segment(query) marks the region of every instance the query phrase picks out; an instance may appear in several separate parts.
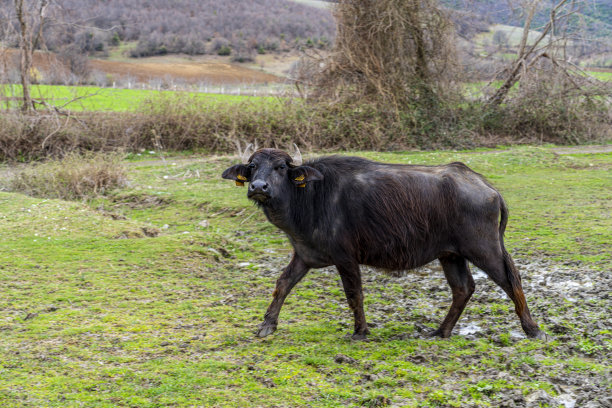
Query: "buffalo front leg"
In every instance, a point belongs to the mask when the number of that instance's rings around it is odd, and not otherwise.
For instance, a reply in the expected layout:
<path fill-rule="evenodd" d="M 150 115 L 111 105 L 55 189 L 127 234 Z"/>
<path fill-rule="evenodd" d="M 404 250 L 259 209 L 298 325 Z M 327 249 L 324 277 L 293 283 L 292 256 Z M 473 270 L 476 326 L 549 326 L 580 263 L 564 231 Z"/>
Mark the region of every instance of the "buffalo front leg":
<path fill-rule="evenodd" d="M 292 289 L 306 274 L 310 269 L 295 252 L 293 258 L 276 282 L 276 287 L 273 296 L 273 300 L 268 308 L 263 321 L 259 326 L 257 332 L 257 337 L 264 337 L 270 335 L 276 330 L 278 322 L 278 317 L 283 304 L 286 298 Z"/>
<path fill-rule="evenodd" d="M 363 299 L 362 284 L 359 266 L 355 265 L 346 266 L 336 265 L 341 278 L 348 304 L 354 315 L 354 332 L 351 338 L 354 340 L 365 340 L 369 332 L 366 321 L 363 306 Z"/>

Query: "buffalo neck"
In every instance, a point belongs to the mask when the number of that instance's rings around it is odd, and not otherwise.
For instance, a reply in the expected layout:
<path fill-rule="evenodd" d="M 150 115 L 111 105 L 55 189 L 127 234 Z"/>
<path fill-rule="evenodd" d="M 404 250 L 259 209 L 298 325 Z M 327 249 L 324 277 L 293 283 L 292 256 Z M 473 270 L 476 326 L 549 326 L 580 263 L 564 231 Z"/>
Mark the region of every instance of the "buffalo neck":
<path fill-rule="evenodd" d="M 275 200 L 268 204 L 262 205 L 262 208 L 268 220 L 274 225 L 296 240 L 302 240 L 309 235 L 309 233 L 318 228 L 320 223 L 325 222 L 328 213 L 330 209 L 324 205 L 323 193 L 325 180 L 307 184 L 306 188 L 297 188 L 293 187 L 288 195 L 282 200 Z"/>

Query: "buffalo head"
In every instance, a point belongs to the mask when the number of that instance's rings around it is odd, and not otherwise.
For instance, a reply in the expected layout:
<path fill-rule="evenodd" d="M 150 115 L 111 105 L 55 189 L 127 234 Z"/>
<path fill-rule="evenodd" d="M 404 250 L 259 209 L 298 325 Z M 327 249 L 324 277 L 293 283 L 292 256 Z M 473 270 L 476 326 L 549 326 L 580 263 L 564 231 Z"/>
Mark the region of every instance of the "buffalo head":
<path fill-rule="evenodd" d="M 256 150 L 243 164 L 238 164 L 230 167 L 223 172 L 222 177 L 226 179 L 234 180 L 238 186 L 243 186 L 245 181 L 249 183 L 247 196 L 263 206 L 290 196 L 292 190 L 298 188 L 306 188 L 307 184 L 313 181 L 322 180 L 323 176 L 320 172 L 312 167 L 301 164 L 301 156 L 298 149 L 294 157 L 281 150 L 268 148 Z"/>

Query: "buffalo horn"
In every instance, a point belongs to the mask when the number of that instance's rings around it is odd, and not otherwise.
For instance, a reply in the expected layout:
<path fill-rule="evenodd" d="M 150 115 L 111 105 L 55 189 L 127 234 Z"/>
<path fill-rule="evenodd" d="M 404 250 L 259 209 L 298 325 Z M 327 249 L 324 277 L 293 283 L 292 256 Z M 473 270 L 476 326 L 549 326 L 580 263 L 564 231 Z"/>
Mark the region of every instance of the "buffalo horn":
<path fill-rule="evenodd" d="M 243 151 L 242 160 L 243 164 L 247 164 L 250 157 L 254 152 L 255 150 L 252 143 L 246 147 L 244 153 Z"/>
<path fill-rule="evenodd" d="M 290 154 L 292 158 L 292 163 L 297 166 L 303 165 L 302 164 L 302 156 L 300 151 L 297 145 L 294 142 L 292 151 Z"/>

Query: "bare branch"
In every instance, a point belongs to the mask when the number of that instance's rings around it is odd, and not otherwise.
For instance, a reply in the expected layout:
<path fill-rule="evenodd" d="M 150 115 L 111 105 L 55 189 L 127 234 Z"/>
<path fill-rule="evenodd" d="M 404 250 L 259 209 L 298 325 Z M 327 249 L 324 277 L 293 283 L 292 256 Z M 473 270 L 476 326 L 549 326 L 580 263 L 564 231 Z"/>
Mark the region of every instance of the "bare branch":
<path fill-rule="evenodd" d="M 572 12 L 569 12 L 560 17 L 555 17 L 559 9 L 567 3 L 567 0 L 562 0 L 553 7 L 550 12 L 551 18 L 542 30 L 540 34 L 532 44 L 527 49 L 527 41 L 530 30 L 531 23 L 535 13 L 536 8 L 540 0 L 535 0 L 530 9 L 525 24 L 517 58 L 509 72 L 508 76 L 502 85 L 486 103 L 498 106 L 505 98 L 512 87 L 519 79 L 521 75 L 528 67 L 527 62 L 531 57 L 541 42 L 549 33 L 553 27 L 555 22 L 572 14 Z M 534 58 L 538 59 L 541 54 Z M 546 46 L 542 49 L 548 49 Z"/>

